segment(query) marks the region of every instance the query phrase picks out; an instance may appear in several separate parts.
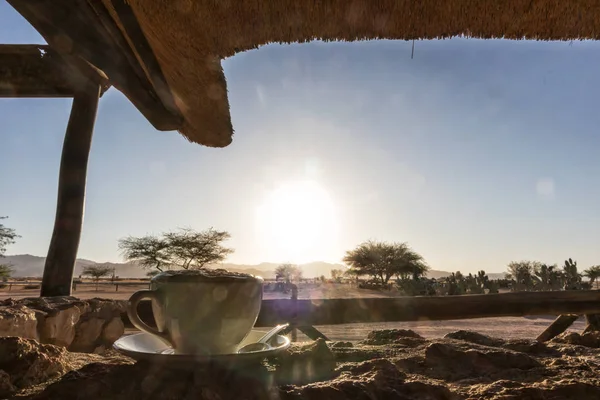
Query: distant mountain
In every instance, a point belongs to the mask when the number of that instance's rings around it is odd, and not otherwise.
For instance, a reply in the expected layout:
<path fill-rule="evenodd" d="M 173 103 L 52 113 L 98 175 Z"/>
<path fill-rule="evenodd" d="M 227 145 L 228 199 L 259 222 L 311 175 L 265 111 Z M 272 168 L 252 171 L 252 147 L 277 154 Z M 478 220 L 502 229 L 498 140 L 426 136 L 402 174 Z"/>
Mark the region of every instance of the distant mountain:
<path fill-rule="evenodd" d="M 43 272 L 45 257 L 36 256 L 25 254 L 23 255 L 13 255 L 0 259 L 0 263 L 12 265 L 15 271 L 14 277 L 41 277 Z M 82 259 L 77 259 L 76 262 L 74 275 L 79 276 L 85 266 L 96 264 L 108 265 L 115 268 L 115 274 L 122 278 L 145 278 L 147 272 L 134 263 L 99 263 L 94 261 Z M 210 266 L 214 268 L 223 268 L 231 271 L 248 273 L 261 276 L 267 279 L 275 279 L 275 270 L 279 263 L 265 263 L 250 265 L 241 264 L 225 263 Z M 316 261 L 299 265 L 302 269 L 304 277 L 309 278 L 321 276 L 330 277 L 332 269 L 345 269 L 345 265 L 319 261 Z M 427 276 L 438 279 L 450 275 L 448 271 L 430 270 Z M 496 279 L 505 277 L 505 273 L 488 273 L 489 279 Z"/>
<path fill-rule="evenodd" d="M 12 265 L 15 277 L 42 277 L 45 261 L 45 257 L 30 255 L 26 254 L 24 255 L 17 255 L 7 256 L 0 259 L 0 263 Z M 141 270 L 138 266 L 132 263 L 98 263 L 94 261 L 83 259 L 76 259 L 74 276 L 78 276 L 82 273 L 84 266 L 99 264 L 108 265 L 115 268 L 116 275 L 125 277 L 138 278 L 145 277 L 145 271 Z"/>

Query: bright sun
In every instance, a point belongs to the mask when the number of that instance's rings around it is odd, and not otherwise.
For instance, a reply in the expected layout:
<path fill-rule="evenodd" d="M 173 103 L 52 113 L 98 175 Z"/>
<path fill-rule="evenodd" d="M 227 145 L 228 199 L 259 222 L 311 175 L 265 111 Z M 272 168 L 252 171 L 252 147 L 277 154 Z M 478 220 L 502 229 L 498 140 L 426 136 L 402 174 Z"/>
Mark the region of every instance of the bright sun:
<path fill-rule="evenodd" d="M 327 191 L 317 183 L 313 181 L 300 181 L 283 184 L 268 194 L 263 203 L 257 210 L 256 225 L 265 254 L 271 261 L 301 263 L 311 261 L 328 259 L 337 239 L 337 226 L 335 206 Z"/>

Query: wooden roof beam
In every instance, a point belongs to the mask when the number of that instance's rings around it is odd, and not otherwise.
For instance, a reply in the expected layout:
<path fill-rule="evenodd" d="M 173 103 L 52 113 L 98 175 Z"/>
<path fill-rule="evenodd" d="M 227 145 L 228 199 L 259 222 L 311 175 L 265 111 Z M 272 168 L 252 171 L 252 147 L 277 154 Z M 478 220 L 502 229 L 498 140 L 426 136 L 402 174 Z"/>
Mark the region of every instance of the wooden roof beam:
<path fill-rule="evenodd" d="M 123 92 L 157 130 L 175 130 L 181 128 L 183 119 L 170 93 L 163 90 L 158 94 L 133 52 L 114 21 L 109 18 L 105 7 L 100 0 L 33 0 L 7 0 L 44 38 L 53 48 L 63 56 L 67 55 L 80 57 L 104 72 L 114 87 Z M 158 79 L 159 75 L 153 74 L 153 80 Z M 168 99 L 165 105 L 162 99 Z"/>
<path fill-rule="evenodd" d="M 20 97 L 39 98 L 54 98 L 73 97 L 76 92 L 88 79 L 100 84 L 103 94 L 110 86 L 106 76 L 82 60 L 74 58 L 67 60 L 59 55 L 46 45 L 0 45 L 0 98 Z"/>

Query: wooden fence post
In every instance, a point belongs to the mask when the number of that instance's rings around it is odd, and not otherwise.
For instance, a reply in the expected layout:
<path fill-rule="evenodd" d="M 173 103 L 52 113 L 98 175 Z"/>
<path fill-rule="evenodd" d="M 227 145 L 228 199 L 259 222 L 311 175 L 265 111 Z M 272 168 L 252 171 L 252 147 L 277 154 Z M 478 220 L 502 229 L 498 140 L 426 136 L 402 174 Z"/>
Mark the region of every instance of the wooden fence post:
<path fill-rule="evenodd" d="M 45 264 L 40 295 L 44 297 L 49 296 L 67 296 L 71 295 L 73 275 L 83 222 L 87 168 L 97 110 L 102 85 L 89 80 L 82 84 L 74 96 L 69 120 L 64 140 L 59 173 L 58 191 L 55 221 L 53 232 Z"/>

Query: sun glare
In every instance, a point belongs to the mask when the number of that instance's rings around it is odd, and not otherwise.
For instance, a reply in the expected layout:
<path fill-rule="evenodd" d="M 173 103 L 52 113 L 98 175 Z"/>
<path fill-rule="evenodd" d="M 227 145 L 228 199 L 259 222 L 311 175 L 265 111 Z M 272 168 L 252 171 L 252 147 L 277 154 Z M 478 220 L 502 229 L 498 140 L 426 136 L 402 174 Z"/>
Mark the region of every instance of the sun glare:
<path fill-rule="evenodd" d="M 265 255 L 272 261 L 300 263 L 328 258 L 337 240 L 337 228 L 335 206 L 328 192 L 316 182 L 312 181 L 289 182 L 270 192 L 257 210 L 256 226 Z"/>

